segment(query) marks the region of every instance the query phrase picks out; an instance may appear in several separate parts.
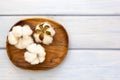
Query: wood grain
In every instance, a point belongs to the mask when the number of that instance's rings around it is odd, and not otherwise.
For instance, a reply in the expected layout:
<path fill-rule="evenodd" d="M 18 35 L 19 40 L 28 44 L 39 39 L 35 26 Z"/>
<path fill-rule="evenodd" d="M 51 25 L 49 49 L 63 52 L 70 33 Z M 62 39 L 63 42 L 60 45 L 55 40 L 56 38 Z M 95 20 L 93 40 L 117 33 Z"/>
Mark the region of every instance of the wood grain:
<path fill-rule="evenodd" d="M 41 70 L 50 69 L 54 67 L 55 67 L 62 62 L 66 55 L 68 50 L 68 37 L 67 33 L 62 25 L 54 21 L 50 20 L 46 18 L 31 18 L 23 20 L 22 20 L 16 23 L 13 27 L 19 25 L 24 26 L 22 25 L 26 25 L 26 24 L 30 26 L 33 31 L 33 34 L 35 30 L 35 26 L 44 22 L 47 22 L 52 25 L 55 30 L 56 33 L 54 37 L 53 38 L 53 42 L 49 45 L 40 44 L 45 48 L 46 54 L 45 61 L 42 63 L 36 65 L 32 65 L 25 61 L 24 56 L 24 52 L 25 54 L 26 49 L 18 49 L 14 46 L 9 44 L 7 39 L 6 46 L 7 52 L 9 57 L 13 64 L 21 68 L 29 70 Z M 12 29 L 13 28 L 9 29 L 12 30 Z"/>

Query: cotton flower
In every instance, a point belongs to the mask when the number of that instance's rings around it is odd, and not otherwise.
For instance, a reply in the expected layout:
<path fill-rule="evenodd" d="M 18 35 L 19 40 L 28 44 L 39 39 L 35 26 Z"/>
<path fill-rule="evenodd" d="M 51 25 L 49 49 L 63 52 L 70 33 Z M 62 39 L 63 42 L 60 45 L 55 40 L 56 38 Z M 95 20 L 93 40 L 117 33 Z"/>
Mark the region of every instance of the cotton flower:
<path fill-rule="evenodd" d="M 29 45 L 33 43 L 33 39 L 31 38 L 31 34 L 34 32 L 30 29 L 29 25 L 25 25 L 23 26 L 15 26 L 11 29 L 13 30 L 9 32 L 8 37 L 8 42 L 12 45 L 13 45 L 19 49 L 24 49 Z"/>
<path fill-rule="evenodd" d="M 55 36 L 55 31 L 51 25 L 45 22 L 41 24 L 38 24 L 35 29 L 35 33 L 33 35 L 35 39 L 36 42 L 41 43 L 48 45 L 51 43 L 52 43 L 53 39 L 54 34 Z"/>
<path fill-rule="evenodd" d="M 33 65 L 41 63 L 45 60 L 45 56 L 46 54 L 44 49 L 40 44 L 36 44 L 34 43 L 30 45 L 26 48 L 27 50 L 24 54 L 25 61 L 26 61 L 31 64 Z"/>

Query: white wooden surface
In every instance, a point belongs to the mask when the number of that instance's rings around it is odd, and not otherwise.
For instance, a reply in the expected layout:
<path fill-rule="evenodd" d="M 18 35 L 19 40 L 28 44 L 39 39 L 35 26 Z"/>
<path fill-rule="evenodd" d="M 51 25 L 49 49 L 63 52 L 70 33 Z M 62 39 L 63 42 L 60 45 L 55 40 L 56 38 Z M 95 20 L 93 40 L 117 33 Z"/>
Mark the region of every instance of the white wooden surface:
<path fill-rule="evenodd" d="M 0 3 L 0 80 L 54 80 L 105 80 L 120 80 L 120 4 L 120 0 L 67 0 L 1 0 Z M 22 70 L 16 67 L 9 61 L 5 48 L 5 43 L 7 34 L 11 26 L 18 21 L 25 18 L 29 18 L 31 17 L 46 17 L 57 21 L 64 25 L 64 26 L 68 33 L 70 42 L 69 51 L 67 56 L 63 63 L 57 67 L 53 69 L 46 71 L 33 72 Z"/>
<path fill-rule="evenodd" d="M 45 71 L 34 72 L 21 70 L 22 69 L 17 68 L 11 64 L 7 57 L 6 52 L 3 50 L 1 50 L 0 59 L 0 64 L 2 68 L 3 69 L 0 69 L 1 74 L 0 75 L 1 80 L 45 80 L 43 79 L 50 80 L 119 80 L 120 78 L 120 60 L 119 55 L 120 57 L 120 52 L 115 50 L 107 51 L 109 50 L 100 50 L 102 51 L 96 50 L 97 51 L 91 50 L 70 50 L 68 55 L 67 57 L 62 64 L 55 68 L 51 70 Z"/>
<path fill-rule="evenodd" d="M 0 10 L 0 14 L 84 14 L 82 15 L 89 14 L 120 14 L 120 7 L 119 3 L 120 5 L 120 0 L 9 0 L 11 1 L 5 0 L 1 0 L 0 5 L 1 9 Z"/>

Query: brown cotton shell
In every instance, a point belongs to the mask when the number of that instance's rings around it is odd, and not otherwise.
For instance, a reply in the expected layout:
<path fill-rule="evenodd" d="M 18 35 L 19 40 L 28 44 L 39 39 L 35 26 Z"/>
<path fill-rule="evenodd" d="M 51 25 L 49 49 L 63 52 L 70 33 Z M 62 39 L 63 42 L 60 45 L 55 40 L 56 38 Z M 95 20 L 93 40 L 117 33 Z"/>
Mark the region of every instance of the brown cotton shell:
<path fill-rule="evenodd" d="M 41 24 L 43 22 L 47 22 L 53 26 L 55 30 L 56 33 L 54 37 L 53 38 L 53 42 L 49 45 L 40 44 L 45 48 L 46 53 L 46 57 L 44 62 L 42 63 L 40 63 L 36 65 L 32 65 L 29 63 L 25 61 L 24 56 L 24 51 L 25 53 L 26 49 L 19 49 L 14 46 L 9 44 L 8 42 L 8 38 L 6 41 L 6 48 L 8 56 L 11 62 L 16 66 L 23 69 L 30 70 L 43 70 L 50 69 L 55 67 L 61 63 L 65 57 L 68 51 L 68 36 L 66 31 L 62 25 L 54 21 L 44 18 L 28 18 L 30 19 L 25 19 L 18 22 L 14 25 L 13 26 L 13 27 L 17 25 L 21 25 L 22 26 L 26 24 L 28 24 L 34 32 L 35 27 L 37 24 Z M 11 27 L 10 32 L 12 29 Z"/>

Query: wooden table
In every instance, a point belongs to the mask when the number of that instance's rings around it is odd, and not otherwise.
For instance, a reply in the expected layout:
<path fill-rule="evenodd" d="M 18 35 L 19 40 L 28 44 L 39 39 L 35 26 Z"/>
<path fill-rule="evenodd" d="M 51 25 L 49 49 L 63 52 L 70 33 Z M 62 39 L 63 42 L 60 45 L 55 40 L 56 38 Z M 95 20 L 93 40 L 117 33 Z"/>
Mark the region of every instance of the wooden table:
<path fill-rule="evenodd" d="M 0 80 L 120 80 L 120 0 L 65 0 L 13 0 L 1 0 L 0 5 Z M 22 70 L 16 67 L 10 62 L 6 53 L 5 45 L 6 39 L 6 37 L 11 26 L 16 22 L 20 20 L 25 18 L 29 18 L 30 17 L 46 17 L 57 21 L 64 25 L 68 33 L 70 42 L 69 51 L 67 56 L 63 63 L 57 67 L 53 69 L 46 71 L 33 72 Z"/>

